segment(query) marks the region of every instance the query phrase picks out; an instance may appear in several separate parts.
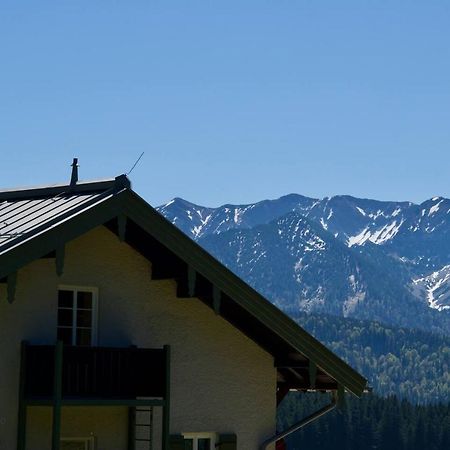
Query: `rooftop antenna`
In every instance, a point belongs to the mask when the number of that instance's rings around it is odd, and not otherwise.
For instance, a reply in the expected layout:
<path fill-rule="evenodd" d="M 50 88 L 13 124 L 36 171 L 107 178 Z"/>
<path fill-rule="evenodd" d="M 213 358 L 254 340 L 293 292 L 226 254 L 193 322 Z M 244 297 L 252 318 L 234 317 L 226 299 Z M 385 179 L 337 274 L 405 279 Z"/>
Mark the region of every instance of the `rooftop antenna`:
<path fill-rule="evenodd" d="M 142 152 L 134 164 L 131 168 L 127 173 L 126 175 L 128 176 L 133 170 L 137 165 L 143 156 L 145 152 Z"/>
<path fill-rule="evenodd" d="M 75 186 L 77 184 L 78 180 L 78 158 L 73 158 L 73 161 L 71 165 L 72 169 L 70 184 L 71 187 Z"/>

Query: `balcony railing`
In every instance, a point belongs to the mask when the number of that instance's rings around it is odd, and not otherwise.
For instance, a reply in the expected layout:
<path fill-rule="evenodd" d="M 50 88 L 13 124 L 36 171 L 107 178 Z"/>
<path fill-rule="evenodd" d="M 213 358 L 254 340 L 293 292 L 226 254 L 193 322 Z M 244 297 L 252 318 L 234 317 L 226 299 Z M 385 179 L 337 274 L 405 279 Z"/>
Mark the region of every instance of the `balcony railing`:
<path fill-rule="evenodd" d="M 54 396 L 55 374 L 61 373 L 60 383 L 62 399 L 134 399 L 140 397 L 156 397 L 161 398 L 165 396 L 167 386 L 168 356 L 166 349 L 147 349 L 131 347 L 127 348 L 59 346 L 39 345 L 25 345 L 23 359 L 25 379 L 24 384 L 24 396 L 26 400 L 41 399 L 50 399 Z M 58 373 L 58 363 L 60 369 Z"/>

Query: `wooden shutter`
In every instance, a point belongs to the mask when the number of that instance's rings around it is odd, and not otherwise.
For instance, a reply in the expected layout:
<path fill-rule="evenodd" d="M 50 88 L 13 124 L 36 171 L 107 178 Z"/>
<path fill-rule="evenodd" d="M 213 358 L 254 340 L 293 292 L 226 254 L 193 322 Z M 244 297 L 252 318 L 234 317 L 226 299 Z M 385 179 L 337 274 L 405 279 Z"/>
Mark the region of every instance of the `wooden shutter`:
<path fill-rule="evenodd" d="M 237 438 L 235 434 L 220 434 L 219 437 L 218 443 L 216 447 L 219 450 L 236 450 L 237 448 Z"/>

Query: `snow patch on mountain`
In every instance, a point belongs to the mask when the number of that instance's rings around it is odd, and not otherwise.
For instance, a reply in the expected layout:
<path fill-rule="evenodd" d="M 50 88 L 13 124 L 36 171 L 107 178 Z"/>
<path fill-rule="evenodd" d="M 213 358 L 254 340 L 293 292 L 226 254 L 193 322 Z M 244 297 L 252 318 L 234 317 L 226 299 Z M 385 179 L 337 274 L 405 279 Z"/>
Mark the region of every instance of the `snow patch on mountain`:
<path fill-rule="evenodd" d="M 309 245 L 305 246 L 304 250 L 307 251 L 321 251 L 325 250 L 326 246 L 326 244 L 322 239 L 317 236 L 311 236 L 305 243 Z"/>
<path fill-rule="evenodd" d="M 348 246 L 351 247 L 355 245 L 363 245 L 367 241 L 371 242 L 378 245 L 385 243 L 391 239 L 399 232 L 400 228 L 404 222 L 402 219 L 398 225 L 396 219 L 394 222 L 385 225 L 379 229 L 371 231 L 367 228 L 363 229 L 360 233 L 354 236 L 349 237 L 347 243 Z"/>
<path fill-rule="evenodd" d="M 194 236 L 195 237 L 199 236 L 202 232 L 204 228 L 208 223 L 212 216 L 212 214 L 208 215 L 204 218 L 201 210 L 196 210 L 196 212 L 200 220 L 200 225 L 195 226 L 191 228 L 191 232 Z"/>
<path fill-rule="evenodd" d="M 364 290 L 360 288 L 358 282 L 357 282 L 354 274 L 351 274 L 348 278 L 352 294 L 347 296 L 347 299 L 343 302 L 342 311 L 344 317 L 349 317 L 356 309 L 360 302 L 364 301 L 366 294 Z"/>
<path fill-rule="evenodd" d="M 435 213 L 439 211 L 439 208 L 444 199 L 441 199 L 438 203 L 432 206 L 429 211 L 428 216 L 432 216 Z"/>
<path fill-rule="evenodd" d="M 351 247 L 354 245 L 361 245 L 369 239 L 371 235 L 371 232 L 367 229 L 369 228 L 365 228 L 358 234 L 354 236 L 349 237 L 347 243 L 348 246 Z"/>
<path fill-rule="evenodd" d="M 450 310 L 450 264 L 437 271 L 433 272 L 427 276 L 412 280 L 413 286 L 412 292 L 419 298 L 423 298 L 425 294 L 429 307 L 441 311 L 446 310 Z"/>

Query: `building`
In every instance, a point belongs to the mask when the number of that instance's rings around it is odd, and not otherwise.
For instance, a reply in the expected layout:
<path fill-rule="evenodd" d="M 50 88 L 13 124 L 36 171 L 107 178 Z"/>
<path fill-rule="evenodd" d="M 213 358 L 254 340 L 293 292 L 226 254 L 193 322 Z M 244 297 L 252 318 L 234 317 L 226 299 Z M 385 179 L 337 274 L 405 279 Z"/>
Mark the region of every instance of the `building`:
<path fill-rule="evenodd" d="M 360 397 L 365 387 L 366 380 L 166 220 L 132 190 L 125 175 L 110 180 L 78 183 L 75 170 L 70 184 L 0 192 L 0 448 L 24 450 L 110 450 L 141 449 L 168 450 L 195 449 L 243 450 L 272 449 L 277 438 L 275 419 L 277 404 L 291 389 L 333 391 L 341 399 L 345 391 Z"/>

